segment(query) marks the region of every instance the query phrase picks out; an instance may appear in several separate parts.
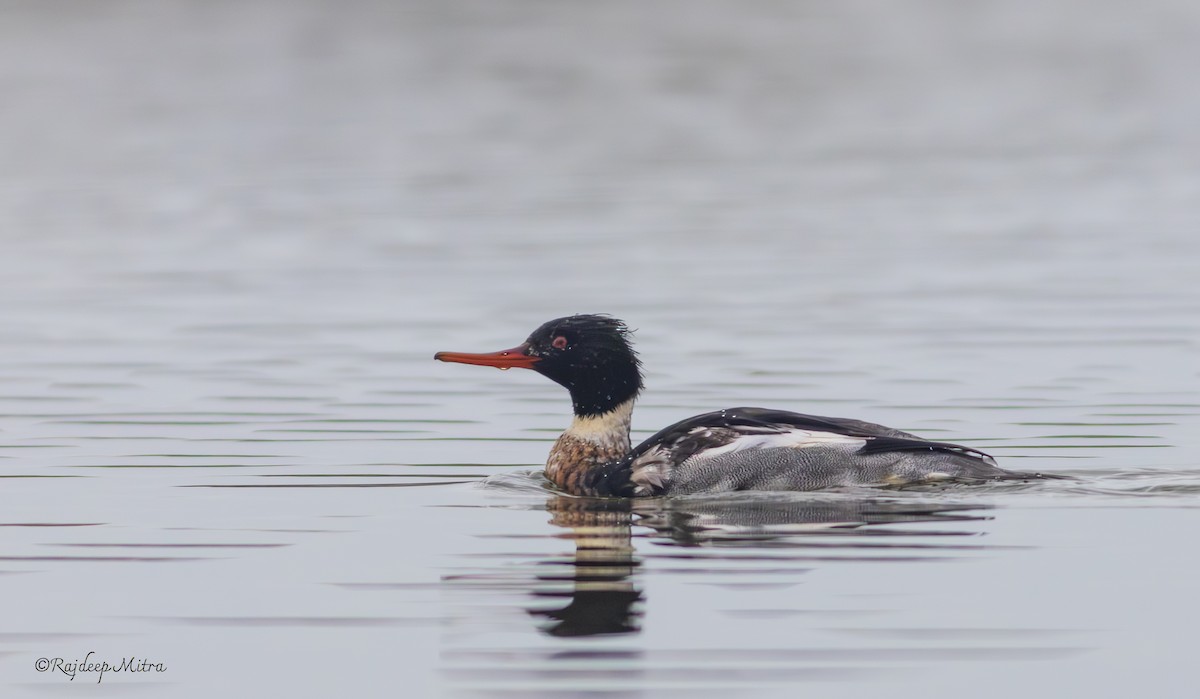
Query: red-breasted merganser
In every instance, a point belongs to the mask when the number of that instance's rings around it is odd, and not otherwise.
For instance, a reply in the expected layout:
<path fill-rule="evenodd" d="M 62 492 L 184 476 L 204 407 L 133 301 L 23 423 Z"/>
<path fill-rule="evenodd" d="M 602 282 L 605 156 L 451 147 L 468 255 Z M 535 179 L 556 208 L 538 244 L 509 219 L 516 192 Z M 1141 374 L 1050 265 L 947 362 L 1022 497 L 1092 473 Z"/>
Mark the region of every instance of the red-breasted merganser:
<path fill-rule="evenodd" d="M 560 318 L 541 325 L 521 346 L 486 354 L 438 352 L 435 360 L 496 367 L 532 369 L 569 389 L 575 418 L 551 449 L 545 468 L 546 477 L 562 490 L 574 495 L 636 497 L 753 490 L 802 491 L 852 485 L 898 485 L 950 480 L 965 482 L 1035 479 L 1042 475 L 1000 469 L 990 455 L 958 444 L 930 441 L 902 431 L 853 419 L 823 417 L 752 407 L 740 407 L 702 414 L 671 425 L 631 449 L 630 426 L 633 405 L 643 386 L 639 359 L 631 345 L 627 325 L 609 316 L 586 314 Z"/>

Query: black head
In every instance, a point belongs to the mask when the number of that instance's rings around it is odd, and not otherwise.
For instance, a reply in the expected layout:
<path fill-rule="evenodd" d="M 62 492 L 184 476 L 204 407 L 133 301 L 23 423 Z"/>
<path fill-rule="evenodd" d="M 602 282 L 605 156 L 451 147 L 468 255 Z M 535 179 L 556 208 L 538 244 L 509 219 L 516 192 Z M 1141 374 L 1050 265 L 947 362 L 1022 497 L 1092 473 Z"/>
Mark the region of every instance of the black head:
<path fill-rule="evenodd" d="M 527 341 L 529 354 L 540 359 L 532 368 L 568 389 L 571 393 L 575 413 L 579 415 L 601 414 L 636 396 L 643 387 L 639 360 L 631 345 L 627 326 L 621 321 L 607 316 L 585 314 L 561 318 L 545 323 L 531 334 Z"/>
<path fill-rule="evenodd" d="M 640 362 L 631 345 L 627 326 L 619 320 L 603 315 L 581 314 L 548 321 L 532 333 L 524 344 L 510 350 L 488 354 L 439 353 L 434 358 L 445 361 L 503 367 L 519 367 L 533 369 L 567 388 L 571 395 L 575 414 L 581 416 L 600 415 L 635 397 L 642 388 Z"/>

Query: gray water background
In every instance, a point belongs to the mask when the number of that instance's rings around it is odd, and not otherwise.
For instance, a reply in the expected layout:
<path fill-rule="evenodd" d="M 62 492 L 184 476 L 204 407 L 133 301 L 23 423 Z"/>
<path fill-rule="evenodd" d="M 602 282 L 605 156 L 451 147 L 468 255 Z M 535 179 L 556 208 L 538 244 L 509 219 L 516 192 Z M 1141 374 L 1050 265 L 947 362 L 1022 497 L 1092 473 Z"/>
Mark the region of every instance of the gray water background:
<path fill-rule="evenodd" d="M 0 5 L 0 509 L 0 680 L 3 696 L 798 696 L 1193 696 L 1200 477 L 1198 366 L 1200 227 L 1200 6 L 1190 2 L 482 2 L 241 2 L 5 0 Z M 992 451 L 1006 466 L 1071 474 L 1077 480 L 1027 486 L 893 490 L 614 506 L 554 498 L 536 471 L 569 413 L 564 392 L 535 374 L 433 363 L 433 351 L 508 348 L 552 316 L 609 311 L 634 325 L 649 384 L 633 420 L 637 438 L 699 411 L 747 404 L 857 417 Z M 64 676 L 34 669 L 38 657 L 84 658 L 135 657 L 165 664 L 163 673 Z"/>

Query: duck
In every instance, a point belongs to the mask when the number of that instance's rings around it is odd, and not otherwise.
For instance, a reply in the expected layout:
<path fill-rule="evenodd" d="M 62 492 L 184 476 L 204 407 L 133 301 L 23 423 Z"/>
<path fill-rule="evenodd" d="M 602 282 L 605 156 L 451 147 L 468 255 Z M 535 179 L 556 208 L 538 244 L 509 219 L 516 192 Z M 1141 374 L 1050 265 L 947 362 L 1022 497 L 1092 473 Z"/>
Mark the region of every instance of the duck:
<path fill-rule="evenodd" d="M 433 359 L 444 362 L 532 370 L 568 389 L 574 418 L 550 449 L 544 475 L 561 491 L 575 496 L 636 498 L 752 491 L 810 491 L 859 486 L 902 486 L 943 482 L 973 483 L 1044 478 L 1043 474 L 1002 469 L 988 453 L 958 444 L 928 440 L 907 432 L 855 419 L 819 416 L 759 407 L 734 407 L 701 414 L 669 425 L 634 447 L 629 434 L 634 405 L 644 386 L 641 360 L 632 345 L 630 328 L 622 321 L 605 314 L 576 314 L 545 322 L 516 347 L 491 353 L 437 352 Z"/>

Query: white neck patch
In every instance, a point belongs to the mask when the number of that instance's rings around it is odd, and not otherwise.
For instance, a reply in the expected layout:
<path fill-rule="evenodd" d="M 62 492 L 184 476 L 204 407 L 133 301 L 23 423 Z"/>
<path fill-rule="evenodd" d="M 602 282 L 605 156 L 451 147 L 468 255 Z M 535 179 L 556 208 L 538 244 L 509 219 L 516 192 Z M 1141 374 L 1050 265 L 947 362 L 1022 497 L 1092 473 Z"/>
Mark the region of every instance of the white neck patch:
<path fill-rule="evenodd" d="M 576 415 L 565 433 L 578 439 L 608 446 L 615 441 L 621 441 L 628 443 L 629 430 L 634 403 L 634 399 L 630 399 L 606 413 L 600 415 L 583 417 Z"/>

